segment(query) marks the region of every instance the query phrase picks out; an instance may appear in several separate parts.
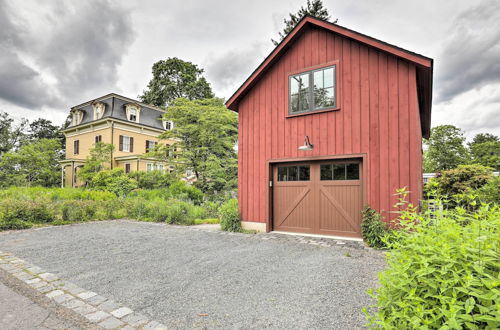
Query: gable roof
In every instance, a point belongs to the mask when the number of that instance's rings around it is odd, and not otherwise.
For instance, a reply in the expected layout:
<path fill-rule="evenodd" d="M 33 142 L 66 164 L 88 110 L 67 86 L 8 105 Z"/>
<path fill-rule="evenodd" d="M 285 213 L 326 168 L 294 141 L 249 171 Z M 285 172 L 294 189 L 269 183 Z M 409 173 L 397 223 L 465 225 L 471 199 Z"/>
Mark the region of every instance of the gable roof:
<path fill-rule="evenodd" d="M 306 15 L 299 22 L 295 27 L 274 49 L 228 100 L 226 103 L 227 108 L 238 112 L 238 105 L 240 101 L 247 93 L 267 71 L 291 46 L 292 43 L 305 31 L 307 26 L 312 26 L 319 27 L 387 53 L 391 54 L 412 63 L 416 64 L 417 78 L 417 91 L 420 113 L 422 133 L 423 137 L 428 137 L 430 133 L 430 123 L 432 100 L 433 59 L 427 57 L 404 49 L 338 25 Z"/>

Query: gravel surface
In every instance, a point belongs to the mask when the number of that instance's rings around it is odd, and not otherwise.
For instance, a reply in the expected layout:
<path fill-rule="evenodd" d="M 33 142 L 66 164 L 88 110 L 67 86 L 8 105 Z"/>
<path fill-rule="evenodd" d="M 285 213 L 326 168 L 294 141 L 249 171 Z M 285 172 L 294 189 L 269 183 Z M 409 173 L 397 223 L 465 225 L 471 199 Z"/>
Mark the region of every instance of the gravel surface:
<path fill-rule="evenodd" d="M 361 308 L 372 303 L 365 290 L 376 285 L 376 273 L 384 268 L 383 255 L 377 251 L 346 246 L 325 246 L 308 244 L 285 237 L 281 239 L 269 234 L 233 234 L 153 223 L 126 221 L 107 221 L 0 233 L 0 250 L 14 254 L 84 288 L 110 298 L 171 328 L 182 329 L 220 328 L 243 329 L 277 328 L 282 329 L 350 329 L 362 327 L 365 322 Z"/>

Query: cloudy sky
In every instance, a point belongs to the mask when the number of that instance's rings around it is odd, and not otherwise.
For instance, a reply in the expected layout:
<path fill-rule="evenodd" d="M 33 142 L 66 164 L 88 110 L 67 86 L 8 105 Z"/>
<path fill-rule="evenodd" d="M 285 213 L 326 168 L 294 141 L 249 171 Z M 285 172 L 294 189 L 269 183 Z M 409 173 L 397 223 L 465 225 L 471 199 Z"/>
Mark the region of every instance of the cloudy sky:
<path fill-rule="evenodd" d="M 282 21 L 288 12 L 297 10 L 306 0 L 209 0 L 128 0 L 116 1 L 0 0 L 0 111 L 6 111 L 17 118 L 48 118 L 59 124 L 65 119 L 70 107 L 110 92 L 115 92 L 134 98 L 140 94 L 151 77 L 151 66 L 155 61 L 175 56 L 202 66 L 217 96 L 228 98 L 273 48 L 271 41 L 282 28 Z M 325 5 L 339 24 L 435 59 L 433 126 L 448 123 L 456 125 L 465 130 L 469 138 L 479 132 L 492 132 L 500 136 L 500 0 L 471 1 L 459 0 L 440 1 L 366 0 L 350 1 L 324 0 Z"/>

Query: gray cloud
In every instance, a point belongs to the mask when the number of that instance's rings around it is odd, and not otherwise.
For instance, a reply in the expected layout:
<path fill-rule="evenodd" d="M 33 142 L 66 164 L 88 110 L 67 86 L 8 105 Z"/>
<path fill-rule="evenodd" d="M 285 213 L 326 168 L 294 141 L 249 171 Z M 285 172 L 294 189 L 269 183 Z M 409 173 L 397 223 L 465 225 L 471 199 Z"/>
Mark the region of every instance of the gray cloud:
<path fill-rule="evenodd" d="M 205 62 L 206 74 L 209 81 L 213 82 L 213 86 L 216 92 L 224 94 L 219 96 L 229 97 L 231 95 L 227 95 L 234 91 L 234 86 L 240 86 L 245 80 L 264 58 L 263 53 L 267 45 L 263 43 L 256 43 L 245 49 L 234 49 L 217 56 L 209 56 Z"/>
<path fill-rule="evenodd" d="M 47 93 L 39 73 L 24 63 L 16 52 L 16 49 L 21 49 L 25 47 L 23 37 L 27 34 L 22 25 L 15 21 L 16 18 L 8 4 L 2 1 L 0 5 L 0 52 L 2 55 L 0 57 L 0 97 L 19 106 L 32 107 L 41 103 L 44 104 L 52 102 L 52 97 Z"/>
<path fill-rule="evenodd" d="M 446 102 L 461 94 L 470 90 L 480 88 L 488 84 L 500 82 L 500 29 L 497 28 L 500 21 L 500 2 L 492 0 L 482 2 L 478 5 L 465 11 L 455 19 L 451 27 L 449 37 L 445 42 L 437 67 L 439 73 L 436 80 L 437 94 L 437 102 Z"/>
<path fill-rule="evenodd" d="M 122 7 L 108 1 L 62 2 L 50 2 L 42 4 L 35 24 L 31 25 L 29 13 L 15 15 L 3 0 L 0 4 L 0 47 L 2 54 L 0 61 L 0 97 L 14 104 L 36 110 L 49 106 L 59 109 L 65 109 L 86 99 L 115 90 L 118 77 L 118 67 L 134 39 L 130 16 Z M 40 23 L 46 30 L 40 28 Z"/>

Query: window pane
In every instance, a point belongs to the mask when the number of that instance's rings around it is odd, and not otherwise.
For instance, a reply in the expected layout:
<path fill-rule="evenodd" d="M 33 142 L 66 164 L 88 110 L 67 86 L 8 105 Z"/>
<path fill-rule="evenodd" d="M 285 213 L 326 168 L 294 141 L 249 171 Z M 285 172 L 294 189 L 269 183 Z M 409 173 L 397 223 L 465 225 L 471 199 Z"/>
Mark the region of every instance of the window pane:
<path fill-rule="evenodd" d="M 355 163 L 351 163 L 353 164 L 347 164 L 346 167 L 346 179 L 349 180 L 358 180 L 359 178 L 359 164 Z"/>
<path fill-rule="evenodd" d="M 298 167 L 294 167 L 296 166 L 292 167 L 288 167 L 288 181 L 297 181 L 298 179 Z"/>
<path fill-rule="evenodd" d="M 290 88 L 290 92 L 291 94 L 295 94 L 298 93 L 299 89 L 299 76 L 292 76 L 290 80 L 290 84 L 291 84 Z"/>
<path fill-rule="evenodd" d="M 324 108 L 328 106 L 327 99 L 327 94 L 326 96 L 327 91 L 324 89 L 316 89 L 315 87 L 314 92 L 314 99 L 315 109 L 317 109 Z"/>
<path fill-rule="evenodd" d="M 331 180 L 333 179 L 332 170 L 332 166 L 331 164 L 327 164 L 325 165 L 321 165 L 320 168 L 320 180 Z"/>
<path fill-rule="evenodd" d="M 308 90 L 309 88 L 309 74 L 307 73 L 299 76 L 299 77 L 300 90 Z"/>
<path fill-rule="evenodd" d="M 310 110 L 309 99 L 309 93 L 301 93 L 300 96 L 299 105 L 300 103 L 299 111 L 308 111 Z"/>
<path fill-rule="evenodd" d="M 290 99 L 291 105 L 290 111 L 293 113 L 298 112 L 299 110 L 299 94 L 293 94 Z"/>
<path fill-rule="evenodd" d="M 310 179 L 310 167 L 308 166 L 299 166 L 299 180 L 302 181 L 309 181 Z"/>
<path fill-rule="evenodd" d="M 323 71 L 317 71 L 315 72 L 314 73 L 314 88 L 323 88 Z"/>
<path fill-rule="evenodd" d="M 278 181 L 287 181 L 287 168 L 285 167 L 278 167 Z"/>
<path fill-rule="evenodd" d="M 330 107 L 335 106 L 335 90 L 332 86 L 332 88 L 328 88 L 324 89 L 324 100 L 323 107 Z"/>
<path fill-rule="evenodd" d="M 333 164 L 333 180 L 345 180 L 345 164 Z"/>
<path fill-rule="evenodd" d="M 322 86 L 326 88 L 329 87 L 333 87 L 334 83 L 334 68 L 330 68 L 323 71 L 324 73 L 324 86 Z"/>

